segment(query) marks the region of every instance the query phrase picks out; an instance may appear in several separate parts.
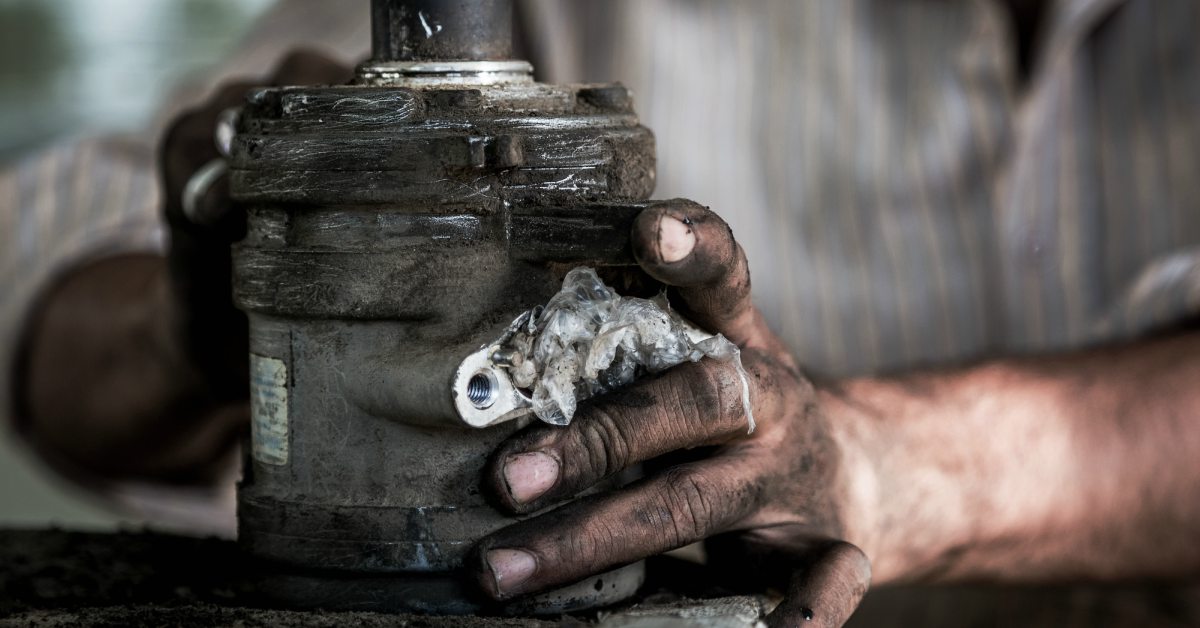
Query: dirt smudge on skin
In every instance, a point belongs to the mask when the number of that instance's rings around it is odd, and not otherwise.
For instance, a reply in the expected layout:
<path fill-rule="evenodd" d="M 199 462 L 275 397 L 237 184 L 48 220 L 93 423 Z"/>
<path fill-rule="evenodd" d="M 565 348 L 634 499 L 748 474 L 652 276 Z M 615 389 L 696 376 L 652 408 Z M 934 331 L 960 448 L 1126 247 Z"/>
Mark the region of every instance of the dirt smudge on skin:
<path fill-rule="evenodd" d="M 630 387 L 632 388 L 620 389 L 595 400 L 597 402 L 602 402 L 607 405 L 624 407 L 641 408 L 653 407 L 657 402 L 657 398 L 648 391 L 643 388 Z"/>

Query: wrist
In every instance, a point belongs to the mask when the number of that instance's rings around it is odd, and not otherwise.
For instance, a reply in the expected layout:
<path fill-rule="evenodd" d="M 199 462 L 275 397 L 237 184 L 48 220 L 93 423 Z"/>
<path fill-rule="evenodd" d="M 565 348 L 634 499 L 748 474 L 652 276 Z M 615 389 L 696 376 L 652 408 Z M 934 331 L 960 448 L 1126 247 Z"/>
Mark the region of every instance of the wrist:
<path fill-rule="evenodd" d="M 923 573 L 945 569 L 944 558 L 969 542 L 965 534 L 973 526 L 959 519 L 970 512 L 963 490 L 964 478 L 957 477 L 956 464 L 942 457 L 962 451 L 964 444 L 955 442 L 941 412 L 933 387 L 917 395 L 909 382 L 889 379 L 863 378 L 839 382 L 822 393 L 821 404 L 828 414 L 844 458 L 844 517 L 847 540 L 858 545 L 871 560 L 874 584 L 917 579 Z"/>
<path fill-rule="evenodd" d="M 841 456 L 837 492 L 841 496 L 840 517 L 843 539 L 861 548 L 873 563 L 873 581 L 878 582 L 874 562 L 883 558 L 881 527 L 881 506 L 886 498 L 881 495 L 880 468 L 878 461 L 872 453 L 873 445 L 881 440 L 879 421 L 872 420 L 871 413 L 850 396 L 852 387 L 855 394 L 862 394 L 860 382 L 845 382 L 830 386 L 817 386 L 816 393 L 819 406 L 828 419 L 832 437 Z"/>
<path fill-rule="evenodd" d="M 1021 567 L 1011 558 L 1051 543 L 1087 510 L 1073 488 L 1084 484 L 1074 453 L 1076 437 L 1064 405 L 1070 402 L 1052 378 L 1040 377 L 1010 363 L 999 362 L 967 369 L 894 378 L 867 378 L 845 381 L 821 394 L 846 459 L 846 523 L 849 540 L 860 545 L 872 561 L 875 582 L 1007 576 Z"/>

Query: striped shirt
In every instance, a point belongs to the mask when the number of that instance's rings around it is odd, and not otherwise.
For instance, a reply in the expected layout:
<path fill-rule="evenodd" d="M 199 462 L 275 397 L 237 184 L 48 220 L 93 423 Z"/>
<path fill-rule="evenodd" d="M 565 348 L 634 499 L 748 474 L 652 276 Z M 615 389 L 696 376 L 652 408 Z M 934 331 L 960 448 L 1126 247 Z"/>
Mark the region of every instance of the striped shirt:
<path fill-rule="evenodd" d="M 1200 42 L 1200 5 L 1190 0 L 1047 0 L 1048 12 L 1027 82 L 1020 79 L 1011 16 L 997 0 L 654 0 L 526 0 L 518 4 L 531 55 L 544 81 L 621 81 L 633 89 L 643 121 L 658 137 L 658 197 L 686 196 L 712 207 L 730 222 L 750 258 L 757 304 L 801 360 L 816 371 L 842 376 L 1024 352 L 1063 350 L 1127 338 L 1192 315 L 1200 304 Z M 53 149 L 0 176 L 0 279 L 7 291 L 0 305 L 0 350 L 11 348 L 30 303 L 56 272 L 82 259 L 119 250 L 162 250 L 151 146 L 166 120 L 235 73 L 262 73 L 294 46 L 315 48 L 348 61 L 367 55 L 367 1 L 283 0 L 221 72 L 174 99 L 142 138 L 92 140 Z"/>
<path fill-rule="evenodd" d="M 1030 79 L 1020 83 L 1010 13 L 995 0 L 853 0 L 754 2 L 685 1 L 568 3 L 545 0 L 533 14 L 571 26 L 547 30 L 550 79 L 621 80 L 634 89 L 642 118 L 658 135 L 660 197 L 685 196 L 711 206 L 728 220 L 749 255 L 758 306 L 804 363 L 832 375 L 850 375 L 1005 354 L 1066 349 L 1129 337 L 1190 315 L 1200 303 L 1200 37 L 1200 6 L 1190 0 L 1062 0 L 1051 3 Z"/>

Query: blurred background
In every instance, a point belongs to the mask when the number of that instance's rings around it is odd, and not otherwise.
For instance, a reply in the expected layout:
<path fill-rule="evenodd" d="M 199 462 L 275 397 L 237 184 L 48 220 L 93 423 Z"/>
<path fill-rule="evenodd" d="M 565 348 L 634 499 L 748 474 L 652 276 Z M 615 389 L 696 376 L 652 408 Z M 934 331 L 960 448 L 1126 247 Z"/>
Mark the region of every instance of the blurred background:
<path fill-rule="evenodd" d="M 272 4 L 273 0 L 0 0 L 0 164 L 54 140 L 82 133 L 138 130 L 148 122 L 166 92 L 190 75 L 212 66 L 237 43 L 258 16 Z"/>
<path fill-rule="evenodd" d="M 75 136 L 117 132 L 136 132 L 146 127 L 169 90 L 210 67 L 231 51 L 273 0 L 0 0 L 0 167 L 53 142 Z M 0 429 L 0 526 L 57 524 L 73 528 L 114 528 L 121 520 L 94 500 L 53 477 L 20 448 L 6 429 Z"/>

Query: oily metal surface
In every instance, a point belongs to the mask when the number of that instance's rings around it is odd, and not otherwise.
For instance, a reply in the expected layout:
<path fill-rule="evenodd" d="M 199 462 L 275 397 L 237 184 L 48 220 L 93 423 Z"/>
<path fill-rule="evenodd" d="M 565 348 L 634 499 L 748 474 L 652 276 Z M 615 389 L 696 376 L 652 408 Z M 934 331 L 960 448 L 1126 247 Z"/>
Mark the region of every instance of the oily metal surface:
<path fill-rule="evenodd" d="M 564 272 L 575 265 L 630 266 L 629 227 L 654 187 L 654 136 L 637 122 L 628 92 L 619 85 L 544 85 L 524 80 L 466 87 L 423 79 L 417 84 L 264 89 L 252 93 L 240 116 L 230 159 L 231 192 L 248 210 L 247 237 L 235 248 L 234 299 L 250 316 L 254 437 L 239 494 L 239 535 L 243 548 L 295 571 L 320 570 L 318 576 L 293 574 L 274 579 L 279 597 L 298 605 L 317 599 L 361 609 L 470 612 L 477 607 L 456 572 L 475 540 L 514 521 L 488 505 L 478 488 L 486 458 L 521 422 L 482 431 L 462 426 L 452 403 L 450 379 L 460 359 L 497 335 L 518 313 L 546 301 L 557 290 Z M 643 578 L 640 563 L 541 598 L 527 610 L 548 613 L 606 603 L 631 595 Z"/>

